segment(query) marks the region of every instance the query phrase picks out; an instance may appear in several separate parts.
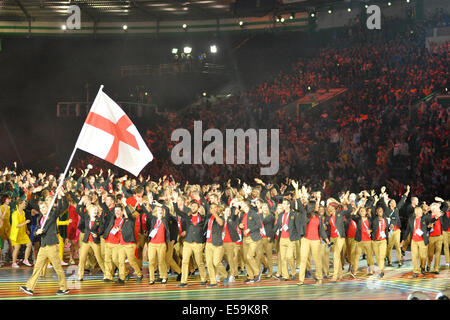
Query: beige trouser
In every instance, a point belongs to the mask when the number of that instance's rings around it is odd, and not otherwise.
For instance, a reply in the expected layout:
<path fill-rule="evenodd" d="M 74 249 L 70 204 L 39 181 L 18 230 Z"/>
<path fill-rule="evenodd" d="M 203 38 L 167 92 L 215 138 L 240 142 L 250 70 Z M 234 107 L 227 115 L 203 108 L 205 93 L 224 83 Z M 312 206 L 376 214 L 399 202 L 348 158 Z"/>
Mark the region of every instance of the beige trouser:
<path fill-rule="evenodd" d="M 236 249 L 239 249 L 237 244 L 233 242 L 229 242 L 227 243 L 223 243 L 224 252 L 224 256 L 229 266 L 229 271 L 230 275 L 236 277 L 238 274 L 237 252 Z"/>
<path fill-rule="evenodd" d="M 387 241 L 385 240 L 374 240 L 376 241 L 372 241 L 372 245 L 374 253 L 375 253 L 376 259 L 377 264 L 381 272 L 385 271 L 384 270 L 386 253 L 387 249 Z"/>
<path fill-rule="evenodd" d="M 60 290 L 67 290 L 67 284 L 65 274 L 61 264 L 61 261 L 59 257 L 59 244 L 54 245 L 49 245 L 44 247 L 40 247 L 36 260 L 32 275 L 28 281 L 26 287 L 31 290 L 35 289 L 37 282 L 39 278 L 44 272 L 47 267 L 47 262 L 49 259 L 54 269 L 57 274 L 59 287 Z"/>
<path fill-rule="evenodd" d="M 265 237 L 266 238 L 262 238 L 261 242 L 262 250 L 262 260 L 261 260 L 264 265 L 268 270 L 268 276 L 272 275 L 273 269 L 273 259 L 272 250 L 273 246 L 272 242 L 269 241 L 269 238 Z"/>
<path fill-rule="evenodd" d="M 300 268 L 301 258 L 301 241 L 300 239 L 295 241 L 295 259 L 296 267 Z M 308 260 L 308 266 L 307 270 L 311 269 L 310 268 L 310 260 Z"/>
<path fill-rule="evenodd" d="M 443 235 L 439 235 L 441 236 L 430 236 L 429 238 L 428 251 L 428 266 L 431 270 L 431 266 L 434 256 L 434 269 L 431 271 L 438 272 L 439 272 L 440 268 L 440 258 L 442 249 L 443 239 Z"/>
<path fill-rule="evenodd" d="M 323 275 L 328 277 L 329 271 L 330 252 L 326 243 L 321 243 L 320 254 L 322 258 L 322 265 Z"/>
<path fill-rule="evenodd" d="M 181 283 L 187 283 L 188 276 L 189 272 L 189 262 L 192 255 L 194 256 L 197 265 L 200 273 L 201 281 L 204 282 L 206 281 L 206 273 L 204 261 L 203 256 L 203 247 L 204 247 L 202 243 L 188 242 L 185 241 L 183 245 L 182 272 L 182 276 Z"/>
<path fill-rule="evenodd" d="M 125 260 L 128 259 L 128 262 L 135 272 L 138 277 L 142 277 L 142 272 L 135 254 L 136 250 L 136 244 L 132 243 L 133 244 L 119 244 L 118 256 L 119 264 L 119 276 L 121 280 L 125 280 L 125 278 L 128 272 L 127 272 L 125 264 Z"/>
<path fill-rule="evenodd" d="M 166 260 L 167 271 L 169 268 L 173 268 L 171 269 L 178 274 L 181 274 L 181 269 L 179 265 L 176 262 L 173 257 L 174 253 L 174 241 L 169 241 L 167 245 Z"/>
<path fill-rule="evenodd" d="M 216 246 L 209 242 L 207 242 L 205 248 L 205 253 L 206 263 L 210 280 L 210 284 L 217 284 L 216 278 L 216 274 L 224 278 L 227 278 L 227 273 L 223 264 L 222 261 L 224 254 L 224 250 L 223 246 Z"/>
<path fill-rule="evenodd" d="M 119 245 L 117 244 L 107 243 L 106 241 L 105 246 L 105 262 L 104 260 L 105 268 L 105 277 L 106 279 L 113 280 L 114 273 L 115 267 L 119 268 Z"/>
<path fill-rule="evenodd" d="M 143 234 L 139 233 L 138 235 L 137 244 L 137 256 L 138 254 L 137 261 L 139 266 L 142 270 L 143 262 L 143 255 L 144 249 L 146 242 L 146 236 Z"/>
<path fill-rule="evenodd" d="M 400 264 L 402 262 L 402 258 L 400 242 L 401 230 L 399 229 L 394 231 L 393 231 L 391 235 L 389 236 L 387 250 L 387 257 L 389 262 L 391 262 L 391 253 L 394 246 L 395 246 L 398 260 Z"/>
<path fill-rule="evenodd" d="M 344 251 L 345 238 L 341 237 L 337 238 L 331 238 L 329 241 L 335 243 L 330 247 L 330 251 L 333 252 L 333 278 L 331 279 L 336 280 L 342 278 L 342 264 L 343 260 L 340 259 L 342 259 L 342 255 Z"/>
<path fill-rule="evenodd" d="M 256 252 L 258 245 L 258 241 L 253 241 L 250 236 L 246 236 L 243 240 L 243 253 L 247 274 L 249 279 L 252 279 L 260 273 L 260 266 L 256 260 Z"/>
<path fill-rule="evenodd" d="M 235 250 L 235 254 L 237 261 L 237 266 L 241 268 L 241 270 L 244 270 L 245 268 L 245 262 L 243 252 L 243 244 L 236 244 Z"/>
<path fill-rule="evenodd" d="M 403 249 L 402 247 L 403 251 L 406 251 L 407 248 L 410 243 L 411 239 L 411 235 L 409 235 L 405 240 L 404 238 Z"/>
<path fill-rule="evenodd" d="M 101 240 L 100 244 L 101 254 L 103 261 L 105 261 L 105 245 L 106 243 L 104 238 L 102 237 L 100 238 Z"/>
<path fill-rule="evenodd" d="M 292 276 L 296 274 L 294 255 L 295 254 L 296 246 L 295 241 L 292 241 L 288 238 L 280 238 L 280 248 L 279 252 L 281 259 L 281 274 L 283 278 L 288 279 L 290 278 L 289 273 L 288 266 L 289 266 Z"/>
<path fill-rule="evenodd" d="M 88 256 L 90 250 L 92 249 L 94 253 L 96 259 L 101 269 L 104 274 L 106 273 L 104 263 L 101 255 L 101 251 L 100 244 L 97 244 L 91 241 L 86 242 L 88 243 L 83 243 L 83 244 L 80 250 L 79 269 L 79 278 L 82 279 L 84 275 L 85 268 L 84 268 L 87 256 Z"/>
<path fill-rule="evenodd" d="M 347 259 L 350 261 L 350 265 L 353 269 L 353 265 L 355 257 L 356 252 L 357 242 L 353 239 L 355 238 L 346 238 L 346 245 Z"/>
<path fill-rule="evenodd" d="M 420 273 L 420 268 L 425 268 L 426 261 L 427 257 L 427 246 L 425 245 L 423 240 L 421 241 L 416 241 L 412 240 L 411 243 L 411 252 L 413 267 L 413 273 Z M 420 264 L 419 262 L 420 259 Z"/>
<path fill-rule="evenodd" d="M 450 263 L 450 252 L 449 248 L 450 244 L 450 232 L 443 231 L 443 239 L 444 249 L 445 259 L 446 263 Z"/>
<path fill-rule="evenodd" d="M 302 283 L 304 282 L 306 269 L 309 255 L 312 253 L 312 257 L 315 264 L 315 268 L 316 270 L 315 275 L 317 280 L 322 280 L 323 276 L 322 271 L 322 260 L 320 255 L 320 251 L 321 241 L 319 240 L 310 240 L 303 237 L 301 240 L 301 261 L 299 275 L 299 282 Z"/>
<path fill-rule="evenodd" d="M 353 267 L 353 271 L 355 274 L 358 270 L 359 264 L 359 260 L 363 251 L 364 251 L 366 255 L 367 263 L 368 267 L 373 270 L 374 264 L 373 256 L 372 241 L 356 241 L 356 246 L 355 259 L 353 263 L 354 269 Z"/>
<path fill-rule="evenodd" d="M 167 274 L 166 255 L 167 248 L 166 243 L 154 243 L 148 242 L 148 255 L 149 263 L 148 261 L 149 273 L 149 281 L 155 281 L 155 275 L 156 263 L 158 262 L 159 275 L 161 279 L 166 279 L 168 278 Z"/>

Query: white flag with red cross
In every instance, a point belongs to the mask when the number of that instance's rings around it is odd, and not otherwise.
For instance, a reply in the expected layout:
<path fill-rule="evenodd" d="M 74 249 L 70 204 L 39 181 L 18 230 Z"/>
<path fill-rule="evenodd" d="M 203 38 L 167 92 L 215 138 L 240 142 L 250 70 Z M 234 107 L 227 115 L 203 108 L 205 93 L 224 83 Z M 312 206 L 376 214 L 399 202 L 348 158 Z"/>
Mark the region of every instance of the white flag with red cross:
<path fill-rule="evenodd" d="M 105 160 L 137 176 L 141 171 L 153 158 L 152 154 L 136 128 L 129 118 L 120 107 L 120 106 L 102 91 L 102 85 L 94 101 L 80 134 L 75 147 L 85 151 Z"/>

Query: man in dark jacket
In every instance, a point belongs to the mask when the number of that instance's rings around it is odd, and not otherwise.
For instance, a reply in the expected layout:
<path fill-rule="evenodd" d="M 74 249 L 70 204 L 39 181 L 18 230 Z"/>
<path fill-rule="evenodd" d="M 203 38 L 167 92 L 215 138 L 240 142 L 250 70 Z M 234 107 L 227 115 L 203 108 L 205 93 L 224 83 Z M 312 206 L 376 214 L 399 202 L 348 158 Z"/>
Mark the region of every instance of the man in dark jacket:
<path fill-rule="evenodd" d="M 415 216 L 411 217 L 408 221 L 405 237 L 406 240 L 411 235 L 411 251 L 413 267 L 413 277 L 418 277 L 419 271 L 423 274 L 425 274 L 425 267 L 427 256 L 427 248 L 429 241 L 429 230 L 431 229 L 432 223 L 437 220 L 430 217 L 430 215 L 423 215 L 423 210 L 419 207 L 415 207 L 414 212 Z M 419 268 L 419 260 L 420 262 L 420 269 Z"/>
<path fill-rule="evenodd" d="M 25 286 L 21 286 L 20 289 L 29 295 L 33 295 L 33 291 L 41 274 L 43 274 L 49 259 L 58 277 L 59 289 L 56 294 L 59 295 L 63 295 L 68 293 L 66 280 L 64 270 L 62 267 L 59 255 L 59 248 L 57 234 L 57 228 L 56 221 L 59 215 L 65 211 L 68 207 L 68 202 L 61 190 L 58 191 L 58 200 L 56 204 L 52 209 L 50 213 L 48 213 L 48 207 L 47 203 L 43 202 L 38 206 L 42 215 L 38 220 L 39 225 L 35 235 L 41 236 L 41 245 L 33 271 L 32 275 Z"/>
<path fill-rule="evenodd" d="M 261 235 L 260 231 L 262 222 L 256 210 L 252 207 L 249 200 L 245 200 L 238 203 L 240 206 L 241 211 L 239 228 L 242 230 L 244 236 L 243 239 L 243 253 L 248 279 L 244 282 L 248 284 L 260 281 L 261 275 L 260 264 L 256 260 L 256 254 L 258 243 L 261 239 Z"/>
<path fill-rule="evenodd" d="M 210 281 L 209 287 L 217 287 L 217 281 L 220 280 L 220 276 L 227 277 L 227 273 L 222 263 L 224 253 L 222 233 L 223 233 L 224 220 L 223 216 L 219 211 L 219 205 L 213 202 L 209 207 L 209 211 L 206 216 L 206 222 L 205 226 L 206 234 L 206 238 L 205 255 Z"/>

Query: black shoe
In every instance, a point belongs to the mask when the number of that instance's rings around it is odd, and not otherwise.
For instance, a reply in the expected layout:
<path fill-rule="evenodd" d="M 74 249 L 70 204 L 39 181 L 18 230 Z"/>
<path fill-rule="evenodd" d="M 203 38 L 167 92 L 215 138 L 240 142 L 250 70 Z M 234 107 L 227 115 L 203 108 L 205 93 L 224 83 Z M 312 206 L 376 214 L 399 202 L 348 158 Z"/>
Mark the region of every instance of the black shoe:
<path fill-rule="evenodd" d="M 311 271 L 307 271 L 305 274 L 305 278 L 312 278 L 312 272 Z"/>
<path fill-rule="evenodd" d="M 280 280 L 283 281 L 288 281 L 288 279 L 283 277 L 281 277 Z"/>
<path fill-rule="evenodd" d="M 211 288 L 219 286 L 216 284 L 210 284 L 206 287 Z"/>
<path fill-rule="evenodd" d="M 187 283 L 180 283 L 179 282 L 178 287 L 186 287 L 187 285 Z"/>
<path fill-rule="evenodd" d="M 416 273 L 414 273 L 413 276 L 413 278 L 417 278 L 419 275 Z"/>
<path fill-rule="evenodd" d="M 130 274 L 128 274 L 125 278 L 124 282 L 125 281 L 129 281 L 130 277 Z"/>
<path fill-rule="evenodd" d="M 141 276 L 136 278 L 136 283 L 141 283 L 143 279 L 143 275 L 141 275 Z"/>
<path fill-rule="evenodd" d="M 425 274 L 426 273 L 424 268 L 421 268 L 421 272 L 424 276 Z"/>
<path fill-rule="evenodd" d="M 401 255 L 404 256 L 405 256 L 405 252 L 402 248 L 401 250 Z"/>
<path fill-rule="evenodd" d="M 228 264 L 226 267 L 226 271 L 229 272 L 230 266 Z"/>
<path fill-rule="evenodd" d="M 120 279 L 119 279 L 114 282 L 117 284 L 124 285 L 125 283 L 125 281 Z"/>
<path fill-rule="evenodd" d="M 105 278 L 105 279 L 102 280 L 105 282 L 113 282 L 113 280 Z"/>
<path fill-rule="evenodd" d="M 162 282 L 163 279 L 162 278 L 158 278 L 154 281 L 157 282 Z"/>
<path fill-rule="evenodd" d="M 254 280 L 252 279 L 247 279 L 245 282 L 245 284 L 249 284 L 254 283 Z"/>
<path fill-rule="evenodd" d="M 426 268 L 426 272 L 430 272 L 430 267 L 428 265 Z"/>
<path fill-rule="evenodd" d="M 24 292 L 29 295 L 33 295 L 33 291 L 24 286 L 22 286 L 18 288 L 20 289 Z"/>
<path fill-rule="evenodd" d="M 64 295 L 69 293 L 69 290 L 65 289 L 67 290 L 58 290 L 56 293 L 56 295 Z"/>
<path fill-rule="evenodd" d="M 430 273 L 434 274 L 439 274 L 439 272 L 437 271 L 434 271 Z"/>
<path fill-rule="evenodd" d="M 181 279 L 182 275 L 180 274 L 178 274 L 177 277 L 176 281 L 181 281 Z"/>
<path fill-rule="evenodd" d="M 166 284 L 167 283 L 167 279 L 162 279 L 161 282 L 162 284 Z"/>
<path fill-rule="evenodd" d="M 399 262 L 398 264 L 398 268 L 402 267 L 403 263 L 402 265 L 402 262 Z"/>
<path fill-rule="evenodd" d="M 292 278 L 289 280 L 296 280 L 296 276 L 294 275 L 290 277 Z"/>
<path fill-rule="evenodd" d="M 201 287 L 202 286 L 204 286 L 208 283 L 205 281 L 204 281 L 200 282 Z"/>
<path fill-rule="evenodd" d="M 153 281 L 149 281 L 149 285 L 154 285 L 156 283 Z"/>
<path fill-rule="evenodd" d="M 264 267 L 261 273 L 264 274 L 266 274 L 268 270 L 268 268 Z"/>
<path fill-rule="evenodd" d="M 384 276 L 384 272 L 382 272 L 379 274 L 379 278 L 382 278 Z"/>
<path fill-rule="evenodd" d="M 363 260 L 366 260 L 366 254 L 363 254 L 362 257 Z"/>

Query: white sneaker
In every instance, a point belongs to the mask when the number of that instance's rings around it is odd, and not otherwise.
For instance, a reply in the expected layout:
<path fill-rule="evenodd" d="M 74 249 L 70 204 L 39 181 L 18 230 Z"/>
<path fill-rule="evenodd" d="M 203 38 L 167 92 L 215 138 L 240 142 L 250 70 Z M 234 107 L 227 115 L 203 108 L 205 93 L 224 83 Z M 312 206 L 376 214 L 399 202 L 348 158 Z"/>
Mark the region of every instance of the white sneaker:
<path fill-rule="evenodd" d="M 13 263 L 12 266 L 12 268 L 20 268 L 18 264 L 17 263 Z"/>
<path fill-rule="evenodd" d="M 127 260 L 126 258 L 125 263 L 128 263 L 128 259 Z"/>
<path fill-rule="evenodd" d="M 53 268 L 53 267 L 50 263 L 47 267 L 48 269 Z"/>
<path fill-rule="evenodd" d="M 30 267 L 33 265 L 27 260 L 23 260 L 23 264 Z"/>
<path fill-rule="evenodd" d="M 228 281 L 229 283 L 234 282 L 235 282 L 235 277 L 231 275 L 230 274 Z"/>
<path fill-rule="evenodd" d="M 216 279 L 217 283 L 220 283 L 220 276 L 218 275 L 216 275 Z"/>
<path fill-rule="evenodd" d="M 61 265 L 63 266 L 67 266 L 69 264 L 64 261 L 61 261 Z"/>

